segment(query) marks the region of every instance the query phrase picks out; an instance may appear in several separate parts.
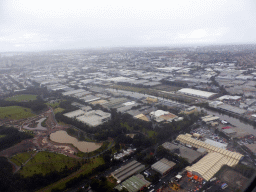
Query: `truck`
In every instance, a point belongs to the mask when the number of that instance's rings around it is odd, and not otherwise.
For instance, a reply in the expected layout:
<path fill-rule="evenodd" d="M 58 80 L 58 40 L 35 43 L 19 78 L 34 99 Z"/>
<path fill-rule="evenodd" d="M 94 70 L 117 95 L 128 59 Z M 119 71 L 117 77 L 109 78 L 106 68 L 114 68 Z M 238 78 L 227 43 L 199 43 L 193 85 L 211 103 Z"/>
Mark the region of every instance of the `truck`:
<path fill-rule="evenodd" d="M 224 182 L 221 186 L 221 189 L 224 189 L 228 187 L 229 186 L 225 183 Z"/>

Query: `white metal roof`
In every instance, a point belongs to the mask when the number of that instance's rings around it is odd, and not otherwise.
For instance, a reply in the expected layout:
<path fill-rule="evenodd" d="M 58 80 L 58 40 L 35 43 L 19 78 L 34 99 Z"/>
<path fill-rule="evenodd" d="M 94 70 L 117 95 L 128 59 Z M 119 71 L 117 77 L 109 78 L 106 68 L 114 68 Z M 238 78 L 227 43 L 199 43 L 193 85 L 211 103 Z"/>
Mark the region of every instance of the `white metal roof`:
<path fill-rule="evenodd" d="M 217 93 L 203 91 L 189 88 L 182 88 L 184 89 L 179 89 L 181 90 L 177 91 L 185 94 L 195 95 L 196 96 L 208 98 L 214 95 L 215 94 Z"/>

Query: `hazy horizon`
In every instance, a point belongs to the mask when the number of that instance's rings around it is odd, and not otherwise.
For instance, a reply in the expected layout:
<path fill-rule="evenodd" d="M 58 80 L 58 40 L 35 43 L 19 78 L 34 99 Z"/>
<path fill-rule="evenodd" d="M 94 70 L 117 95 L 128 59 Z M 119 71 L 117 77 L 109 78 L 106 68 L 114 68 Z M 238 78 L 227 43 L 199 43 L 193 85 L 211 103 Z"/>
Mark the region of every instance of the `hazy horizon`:
<path fill-rule="evenodd" d="M 0 2 L 0 41 L 1 45 L 0 52 L 38 51 L 78 49 L 96 48 L 129 47 L 186 46 L 212 45 L 225 44 L 251 44 L 256 43 L 256 25 L 254 24 L 256 19 L 256 2 L 252 0 L 238 1 L 240 0 L 214 0 L 204 1 L 200 0 L 196 1 L 182 0 L 178 2 L 160 1 L 154 3 L 146 1 L 131 1 L 127 2 L 113 1 L 79 1 L 75 0 L 71 1 L 51 1 L 47 0 L 41 1 L 19 0 L 21 1 L 9 0 L 5 0 Z"/>

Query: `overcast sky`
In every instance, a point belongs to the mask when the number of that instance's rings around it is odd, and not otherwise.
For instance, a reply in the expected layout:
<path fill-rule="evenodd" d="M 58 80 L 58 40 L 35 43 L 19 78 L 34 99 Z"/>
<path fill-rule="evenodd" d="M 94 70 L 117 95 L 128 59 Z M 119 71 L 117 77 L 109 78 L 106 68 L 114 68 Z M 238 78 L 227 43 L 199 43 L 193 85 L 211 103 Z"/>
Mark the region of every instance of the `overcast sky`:
<path fill-rule="evenodd" d="M 65 49 L 99 47 L 140 46 L 162 46 L 192 44 L 212 44 L 235 43 L 256 43 L 256 0 L 169 0 L 165 1 L 159 0 L 152 1 L 148 0 L 135 0 L 123 1 L 103 0 L 104 1 L 93 0 L 0 0 L 0 52 L 11 51 L 33 51 L 59 49 Z"/>

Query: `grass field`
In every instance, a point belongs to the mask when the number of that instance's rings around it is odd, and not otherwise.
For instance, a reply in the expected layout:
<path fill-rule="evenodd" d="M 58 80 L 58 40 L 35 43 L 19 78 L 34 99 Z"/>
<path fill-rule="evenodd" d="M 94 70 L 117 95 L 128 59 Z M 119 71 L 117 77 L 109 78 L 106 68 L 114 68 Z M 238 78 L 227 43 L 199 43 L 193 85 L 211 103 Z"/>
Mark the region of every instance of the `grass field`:
<path fill-rule="evenodd" d="M 30 152 L 19 153 L 19 154 L 12 156 L 10 160 L 18 166 L 20 166 L 24 163 L 35 153 L 34 151 L 30 151 Z"/>
<path fill-rule="evenodd" d="M 30 117 L 34 116 L 34 115 L 29 108 L 26 108 L 18 106 L 9 106 L 7 107 L 0 107 L 0 118 L 3 119 L 5 118 L 18 120 L 21 119 Z"/>
<path fill-rule="evenodd" d="M 29 101 L 36 100 L 37 95 L 32 95 L 25 94 L 21 95 L 17 95 L 12 97 L 10 97 L 5 100 L 12 101 L 19 101 L 17 102 Z"/>
<path fill-rule="evenodd" d="M 156 135 L 158 134 L 154 131 L 147 131 L 149 137 L 154 137 L 152 136 Z"/>
<path fill-rule="evenodd" d="M 44 175 L 53 171 L 60 171 L 65 168 L 66 165 L 68 169 L 71 168 L 76 165 L 77 161 L 77 160 L 70 157 L 64 156 L 66 155 L 52 153 L 50 152 L 39 152 L 24 166 L 22 170 L 20 170 L 20 174 L 24 176 L 25 177 L 33 176 L 35 174 L 40 174 Z"/>
<path fill-rule="evenodd" d="M 64 111 L 64 109 L 59 107 L 54 109 L 54 114 Z"/>
<path fill-rule="evenodd" d="M 101 157 L 91 160 L 91 162 L 83 165 L 78 171 L 59 181 L 50 185 L 43 189 L 39 190 L 40 192 L 44 191 L 45 192 L 51 192 L 52 189 L 56 189 L 63 190 L 65 187 L 65 183 L 69 181 L 75 177 L 78 177 L 83 174 L 87 174 L 91 172 L 92 170 L 100 165 L 104 164 L 104 162 L 103 158 L 99 158 Z"/>

